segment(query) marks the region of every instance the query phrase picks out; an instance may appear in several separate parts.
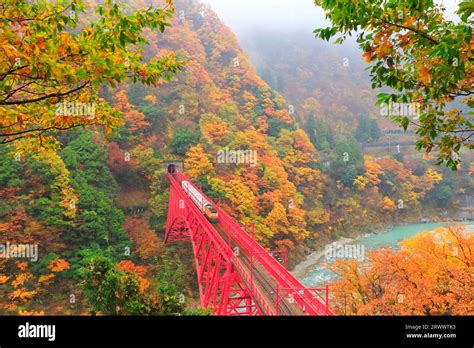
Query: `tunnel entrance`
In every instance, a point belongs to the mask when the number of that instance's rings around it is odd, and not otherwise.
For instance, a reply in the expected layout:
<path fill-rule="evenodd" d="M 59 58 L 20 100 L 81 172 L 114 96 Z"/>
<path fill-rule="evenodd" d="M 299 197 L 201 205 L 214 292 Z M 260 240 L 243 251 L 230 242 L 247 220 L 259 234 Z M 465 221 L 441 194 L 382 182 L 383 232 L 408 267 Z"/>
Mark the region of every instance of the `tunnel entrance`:
<path fill-rule="evenodd" d="M 174 174 L 177 172 L 184 172 L 184 165 L 183 161 L 164 161 L 163 164 L 165 171 L 170 174 Z"/>

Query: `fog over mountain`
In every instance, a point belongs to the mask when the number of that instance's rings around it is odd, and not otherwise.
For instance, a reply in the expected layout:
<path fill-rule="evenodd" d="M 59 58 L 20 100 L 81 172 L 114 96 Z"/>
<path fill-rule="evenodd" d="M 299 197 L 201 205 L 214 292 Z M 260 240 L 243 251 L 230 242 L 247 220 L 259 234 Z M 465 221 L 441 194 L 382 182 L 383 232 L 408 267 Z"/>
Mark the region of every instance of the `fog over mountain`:
<path fill-rule="evenodd" d="M 229 26 L 239 35 L 244 31 L 254 28 L 260 28 L 286 30 L 291 29 L 307 29 L 309 33 L 317 26 L 327 24 L 327 22 L 324 18 L 324 13 L 321 8 L 315 6 L 312 0 L 205 0 L 222 19 Z"/>
<path fill-rule="evenodd" d="M 367 66 L 362 59 L 362 54 L 354 36 L 349 37 L 341 46 L 315 38 L 313 32 L 316 28 L 329 26 L 322 9 L 314 4 L 314 0 L 203 0 L 217 13 L 224 23 L 232 29 L 237 36 L 240 44 L 250 57 L 260 74 L 273 88 L 282 93 L 289 102 L 301 107 L 305 99 L 310 97 L 318 99 L 322 105 L 322 114 L 334 115 L 336 107 L 342 107 L 347 115 L 356 115 L 362 112 L 372 114 L 373 110 L 375 91 L 371 91 L 368 73 L 364 70 Z M 458 6 L 454 0 L 444 1 L 447 19 L 456 20 L 455 12 Z M 381 121 L 388 127 L 394 125 L 389 122 Z M 348 90 L 353 95 L 347 95 Z M 443 4 L 443 0 L 437 2 Z"/>
<path fill-rule="evenodd" d="M 212 8 L 229 27 L 231 27 L 238 36 L 243 32 L 257 28 L 276 29 L 283 30 L 300 29 L 307 29 L 310 34 L 316 27 L 327 24 L 323 10 L 315 5 L 313 0 L 203 0 L 207 3 L 210 4 Z M 438 0 L 437 3 L 444 3 L 446 10 L 446 14 L 449 19 L 456 19 L 455 11 L 457 7 L 457 1 L 451 0 Z"/>

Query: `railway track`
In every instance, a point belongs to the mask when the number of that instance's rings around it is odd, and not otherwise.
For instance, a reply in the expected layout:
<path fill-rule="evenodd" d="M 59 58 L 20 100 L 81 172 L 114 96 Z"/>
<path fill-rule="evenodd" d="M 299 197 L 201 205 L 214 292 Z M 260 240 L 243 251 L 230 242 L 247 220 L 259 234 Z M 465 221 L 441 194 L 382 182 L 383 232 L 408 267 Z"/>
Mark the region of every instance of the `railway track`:
<path fill-rule="evenodd" d="M 258 261 L 254 260 L 251 261 L 249 256 L 246 252 L 235 240 L 231 238 L 230 241 L 232 248 L 239 247 L 239 259 L 241 263 L 246 269 L 247 272 L 252 274 L 252 284 L 246 284 L 249 288 L 253 287 L 258 289 L 258 290 L 265 298 L 267 303 L 272 304 L 272 308 L 276 308 L 277 300 L 276 281 L 267 276 L 265 271 L 262 266 Z M 303 315 L 304 313 L 298 305 L 286 302 L 283 298 L 279 302 L 278 315 Z M 229 240 L 229 236 L 219 222 L 213 225 L 215 226 L 216 230 L 225 240 Z M 260 309 L 264 312 L 263 307 L 256 299 L 254 299 Z"/>
<path fill-rule="evenodd" d="M 280 276 L 283 270 L 274 260 L 269 260 L 267 253 L 263 248 L 259 248 L 256 255 L 252 243 L 256 243 L 249 239 L 246 234 L 244 239 L 239 233 L 246 233 L 239 230 L 232 220 L 224 214 L 223 219 L 219 215 L 218 221 L 213 220 L 208 211 L 204 211 L 206 206 L 213 206 L 210 199 L 203 194 L 183 176 L 176 172 L 173 176 L 179 182 L 179 188 L 183 190 L 188 197 L 193 196 L 192 202 L 208 221 L 225 242 L 229 244 L 232 249 L 238 246 L 239 254 L 235 257 L 231 257 L 230 260 L 234 267 L 235 271 L 239 273 L 242 282 L 244 283 L 252 297 L 253 303 L 260 308 L 261 314 L 268 315 L 281 315 L 285 316 L 296 315 L 306 315 L 306 300 L 301 300 L 301 294 L 293 294 L 289 293 L 290 289 L 294 287 L 293 285 L 286 285 L 286 289 L 278 288 L 281 279 L 273 277 Z M 299 296 L 298 304 L 291 296 L 293 295 Z M 218 209 L 214 210 L 216 217 Z M 311 306 L 310 310 L 315 310 Z"/>

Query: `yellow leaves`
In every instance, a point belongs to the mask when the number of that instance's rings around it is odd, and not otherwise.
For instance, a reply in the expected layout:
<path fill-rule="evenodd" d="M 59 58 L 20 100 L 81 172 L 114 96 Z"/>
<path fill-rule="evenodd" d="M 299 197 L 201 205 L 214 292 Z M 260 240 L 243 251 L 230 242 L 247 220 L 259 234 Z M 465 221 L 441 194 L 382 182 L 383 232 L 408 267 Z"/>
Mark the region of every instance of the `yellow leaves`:
<path fill-rule="evenodd" d="M 314 225 L 327 223 L 330 219 L 331 216 L 329 211 L 324 208 L 325 207 L 319 206 L 314 209 L 313 209 L 306 213 L 308 220 L 309 223 Z"/>
<path fill-rule="evenodd" d="M 287 228 L 289 224 L 286 213 L 285 207 L 280 203 L 276 202 L 273 207 L 271 211 L 265 219 L 266 223 L 273 232 L 282 232 L 286 234 L 288 233 Z"/>
<path fill-rule="evenodd" d="M 430 180 L 435 183 L 438 183 L 442 181 L 443 179 L 443 177 L 441 173 L 439 173 L 434 169 L 430 167 L 426 170 L 425 175 Z"/>
<path fill-rule="evenodd" d="M 263 179 L 267 184 L 274 188 L 276 188 L 280 186 L 281 182 L 280 183 L 281 178 L 279 177 L 277 172 L 273 168 L 269 167 L 266 167 L 264 172 Z"/>
<path fill-rule="evenodd" d="M 21 316 L 44 316 L 44 311 L 31 311 L 21 310 L 17 313 Z"/>
<path fill-rule="evenodd" d="M 359 190 L 363 190 L 370 182 L 370 180 L 364 176 L 357 176 L 354 180 L 353 185 L 359 189 Z"/>
<path fill-rule="evenodd" d="M 48 165 L 53 173 L 56 177 L 52 185 L 52 189 L 60 191 L 62 196 L 61 205 L 64 209 L 63 214 L 69 218 L 74 218 L 76 211 L 75 207 L 78 202 L 77 196 L 75 195 L 70 183 L 69 172 L 60 156 L 56 152 L 48 151 L 35 154 L 34 158 L 39 161 Z"/>
<path fill-rule="evenodd" d="M 5 284 L 10 278 L 10 276 L 0 275 L 0 284 Z"/>
<path fill-rule="evenodd" d="M 49 269 L 53 272 L 61 272 L 70 268 L 70 266 L 69 264 L 66 260 L 59 258 L 57 259 L 51 260 L 50 264 L 48 265 L 48 269 Z"/>
<path fill-rule="evenodd" d="M 212 165 L 204 151 L 204 150 L 201 144 L 199 144 L 189 149 L 186 155 L 185 164 L 186 171 L 187 175 L 191 178 L 196 178 L 201 175 L 204 175 L 208 173 L 213 169 Z"/>
<path fill-rule="evenodd" d="M 224 188 L 225 192 L 225 197 L 231 201 L 236 212 L 242 215 L 250 215 L 254 213 L 255 209 L 255 202 L 256 198 L 252 191 L 243 183 L 237 179 L 233 179 L 228 181 L 226 187 Z"/>
<path fill-rule="evenodd" d="M 219 192 L 225 192 L 226 186 L 227 188 L 227 183 L 223 180 L 217 177 L 214 177 L 209 179 L 209 183 L 213 190 Z"/>
<path fill-rule="evenodd" d="M 15 288 L 17 288 L 24 285 L 28 280 L 32 278 L 32 274 L 30 273 L 21 273 L 16 276 L 15 280 L 12 281 L 12 286 Z"/>
<path fill-rule="evenodd" d="M 155 96 L 151 95 L 146 95 L 144 99 L 149 103 L 154 105 L 155 103 L 156 105 L 157 99 Z"/>
<path fill-rule="evenodd" d="M 376 48 L 376 50 L 377 58 L 379 59 L 391 53 L 393 46 L 390 42 L 386 41 L 385 41 L 380 45 Z"/>
<path fill-rule="evenodd" d="M 364 156 L 364 161 L 366 169 L 365 176 L 359 176 L 354 180 L 353 185 L 360 190 L 365 189 L 367 185 L 371 184 L 376 188 L 379 183 L 380 185 L 381 179 L 378 177 L 384 174 L 381 165 L 376 162 L 372 157 L 368 156 Z"/>
<path fill-rule="evenodd" d="M 46 274 L 48 275 L 43 275 L 39 277 L 38 282 L 41 283 L 46 282 L 51 279 L 55 277 L 55 274 Z"/>

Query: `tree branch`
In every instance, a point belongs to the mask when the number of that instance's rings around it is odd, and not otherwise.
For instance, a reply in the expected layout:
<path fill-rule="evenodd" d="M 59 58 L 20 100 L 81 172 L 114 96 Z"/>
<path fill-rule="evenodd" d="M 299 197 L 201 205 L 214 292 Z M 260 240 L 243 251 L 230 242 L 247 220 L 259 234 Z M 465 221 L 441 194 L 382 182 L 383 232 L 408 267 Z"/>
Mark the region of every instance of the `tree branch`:
<path fill-rule="evenodd" d="M 91 81 L 86 81 L 88 82 L 85 82 L 81 85 L 73 89 L 66 92 L 60 93 L 56 93 L 44 95 L 44 96 L 32 99 L 19 100 L 10 102 L 5 99 L 1 101 L 0 100 L 0 105 L 22 105 L 30 103 L 32 103 L 55 97 L 63 97 L 75 92 L 76 92 L 87 86 L 90 82 Z"/>

